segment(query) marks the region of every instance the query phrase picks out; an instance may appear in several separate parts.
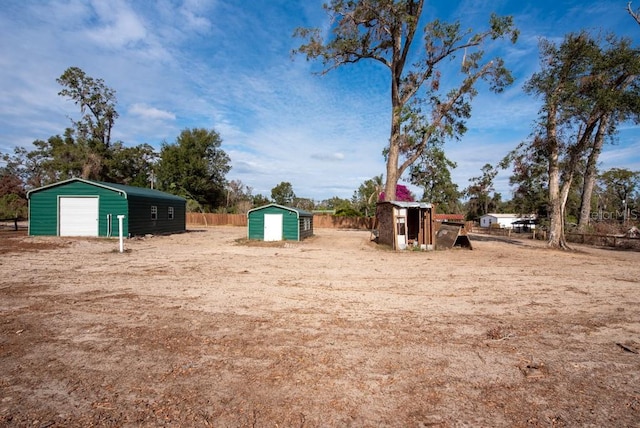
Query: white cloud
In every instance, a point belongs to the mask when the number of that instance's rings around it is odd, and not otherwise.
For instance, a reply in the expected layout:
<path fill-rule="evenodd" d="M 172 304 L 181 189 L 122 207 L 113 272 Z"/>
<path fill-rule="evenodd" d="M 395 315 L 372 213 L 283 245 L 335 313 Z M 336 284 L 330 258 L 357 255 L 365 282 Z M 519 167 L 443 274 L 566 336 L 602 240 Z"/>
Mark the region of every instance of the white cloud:
<path fill-rule="evenodd" d="M 154 107 L 150 107 L 144 104 L 134 104 L 129 108 L 129 113 L 135 116 L 138 116 L 146 119 L 157 120 L 175 120 L 176 118 L 175 114 Z"/>
<path fill-rule="evenodd" d="M 211 13 L 215 2 L 199 0 L 185 0 L 183 4 L 180 8 L 180 14 L 184 19 L 188 28 L 199 33 L 207 33 L 212 27 L 211 20 L 206 17 L 205 14 Z"/>
<path fill-rule="evenodd" d="M 100 0 L 95 0 L 91 2 L 96 15 L 97 25 L 93 28 L 87 30 L 87 35 L 97 43 L 104 46 L 117 49 L 143 41 L 146 37 L 147 33 L 143 20 L 131 9 L 127 3 L 121 0 L 115 0 L 107 2 Z"/>
<path fill-rule="evenodd" d="M 345 159 L 345 155 L 344 154 L 339 152 L 334 152 L 336 153 L 316 153 L 311 155 L 311 158 L 322 161 L 341 161 Z"/>

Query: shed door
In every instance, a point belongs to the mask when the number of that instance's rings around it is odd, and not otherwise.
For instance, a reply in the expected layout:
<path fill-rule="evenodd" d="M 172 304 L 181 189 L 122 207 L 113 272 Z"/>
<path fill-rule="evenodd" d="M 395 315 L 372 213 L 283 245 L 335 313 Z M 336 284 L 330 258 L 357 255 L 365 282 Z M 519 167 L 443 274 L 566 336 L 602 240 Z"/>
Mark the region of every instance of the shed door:
<path fill-rule="evenodd" d="M 59 197 L 59 236 L 98 236 L 99 199 L 96 197 Z"/>
<path fill-rule="evenodd" d="M 404 250 L 407 246 L 407 226 L 405 217 L 397 217 L 396 222 L 397 222 L 396 226 L 397 228 L 396 233 L 397 231 L 397 249 Z"/>
<path fill-rule="evenodd" d="M 282 240 L 283 234 L 283 214 L 264 214 L 264 241 L 278 241 Z"/>

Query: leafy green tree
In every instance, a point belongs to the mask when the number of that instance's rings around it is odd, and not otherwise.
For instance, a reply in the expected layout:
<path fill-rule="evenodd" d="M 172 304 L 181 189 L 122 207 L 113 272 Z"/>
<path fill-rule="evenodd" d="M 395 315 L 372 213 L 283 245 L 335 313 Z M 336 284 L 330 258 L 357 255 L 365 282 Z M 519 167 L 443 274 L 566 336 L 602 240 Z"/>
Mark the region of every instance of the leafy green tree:
<path fill-rule="evenodd" d="M 115 90 L 105 85 L 103 79 L 95 79 L 87 75 L 84 71 L 77 67 L 70 67 L 56 80 L 63 88 L 58 94 L 71 99 L 80 109 L 82 116 L 79 120 L 72 120 L 73 126 L 73 132 L 66 136 L 65 141 L 68 142 L 68 137 L 74 138 L 80 152 L 84 152 L 82 172 L 82 178 L 110 181 L 108 163 L 112 156 L 111 143 L 111 137 L 112 129 L 117 118 Z"/>
<path fill-rule="evenodd" d="M 176 140 L 175 144 L 162 144 L 156 175 L 159 189 L 183 196 L 194 201 L 205 211 L 211 211 L 225 203 L 225 195 L 226 175 L 231 168 L 229 164 L 230 158 L 221 148 L 222 140 L 216 131 L 199 128 L 183 130 Z"/>
<path fill-rule="evenodd" d="M 534 74 L 524 87 L 526 92 L 543 97 L 543 106 L 540 112 L 539 130 L 536 136 L 546 157 L 549 181 L 549 238 L 548 245 L 557 248 L 568 248 L 564 233 L 565 213 L 566 203 L 574 171 L 575 159 L 565 159 L 571 142 L 563 139 L 563 127 L 571 115 L 564 115 L 565 107 L 573 102 L 578 91 L 579 77 L 588 73 L 589 59 L 597 47 L 589 40 L 581 35 L 570 34 L 566 37 L 560 46 L 545 40 L 540 41 L 542 71 Z M 570 151 L 575 157 L 579 151 Z"/>
<path fill-rule="evenodd" d="M 536 213 L 539 218 L 546 218 L 548 213 L 548 172 L 547 161 L 541 148 L 543 143 L 539 137 L 532 141 L 521 143 L 501 161 L 500 168 L 505 169 L 512 167 L 512 174 L 509 179 L 509 183 L 513 190 L 512 206 L 510 211 L 522 214 Z"/>
<path fill-rule="evenodd" d="M 543 101 L 537 133 L 540 149 L 545 155 L 548 168 L 549 212 L 549 247 L 568 248 L 564 234 L 567 203 L 575 185 L 574 178 L 580 175 L 584 177 L 583 208 L 587 213 L 590 209 L 591 193 L 596 162 L 605 137 L 613 135 L 619 122 L 637 113 L 638 101 L 638 51 L 630 48 L 628 41 L 608 37 L 604 47 L 587 33 L 568 34 L 560 45 L 544 40 L 540 42 L 542 70 L 534 74 L 524 87 L 528 93 L 541 97 Z"/>
<path fill-rule="evenodd" d="M 448 159 L 445 155 L 444 151 L 438 146 L 432 146 L 427 150 L 425 150 L 418 160 L 410 169 L 411 183 L 424 189 L 422 199 L 424 201 L 436 204 L 437 211 L 443 213 L 459 213 L 461 193 L 458 189 L 457 184 L 453 183 L 450 170 L 456 168 L 456 163 Z"/>
<path fill-rule="evenodd" d="M 13 163 L 20 166 L 20 176 L 26 186 L 30 188 L 38 187 L 74 177 L 102 180 L 142 187 L 150 187 L 153 168 L 157 155 L 149 144 L 143 144 L 133 147 L 126 147 L 120 142 L 112 144 L 108 161 L 92 152 L 85 143 L 74 141 L 72 128 L 68 128 L 63 138 L 57 135 L 44 140 L 37 140 L 33 142 L 34 150 L 28 151 L 24 148 L 16 148 L 13 157 Z"/>
<path fill-rule="evenodd" d="M 252 197 L 252 206 L 254 207 L 258 207 L 262 206 L 267 205 L 272 202 L 271 201 L 271 200 L 265 196 L 261 194 L 259 194 Z"/>
<path fill-rule="evenodd" d="M 125 147 L 121 142 L 117 142 L 112 145 L 110 159 L 108 163 L 109 177 L 110 181 L 118 183 L 140 187 L 155 187 L 154 169 L 158 159 L 158 155 L 150 144 L 142 144 L 132 147 Z"/>
<path fill-rule="evenodd" d="M 27 154 L 39 171 L 38 173 L 41 177 L 40 182 L 44 185 L 58 181 L 76 177 L 91 179 L 105 179 L 103 157 L 92 152 L 85 142 L 77 142 L 74 138 L 74 132 L 71 128 L 67 128 L 63 137 L 58 135 L 50 137 L 46 141 L 38 140 L 33 142 L 35 149 Z"/>
<path fill-rule="evenodd" d="M 501 198 L 494 193 L 493 182 L 497 173 L 499 171 L 490 164 L 486 164 L 481 169 L 482 173 L 480 176 L 469 179 L 471 184 L 465 189 L 464 193 L 469 199 L 467 204 L 468 208 L 467 217 L 471 219 L 487 214 L 493 209 L 498 207 Z"/>
<path fill-rule="evenodd" d="M 376 212 L 376 206 L 384 187 L 382 175 L 379 175 L 365 181 L 365 182 L 360 185 L 357 191 L 355 191 L 351 201 L 354 209 L 361 213 L 366 217 L 373 217 Z"/>
<path fill-rule="evenodd" d="M 5 166 L 0 168 L 0 219 L 23 218 L 27 218 L 27 207 L 26 190 L 24 185 L 18 174 L 9 167 Z"/>
<path fill-rule="evenodd" d="M 335 214 L 336 216 L 345 217 L 361 217 L 362 213 L 357 210 L 353 207 L 349 201 L 346 201 L 336 207 Z"/>
<path fill-rule="evenodd" d="M 603 203 L 603 207 L 607 207 L 612 212 L 623 213 L 623 216 L 615 215 L 610 215 L 610 217 L 617 218 L 621 217 L 625 219 L 628 218 L 627 211 L 636 208 L 634 195 L 640 187 L 640 172 L 636 171 L 631 171 L 625 168 L 612 168 L 602 173 L 599 177 L 599 182 L 602 189 Z"/>
<path fill-rule="evenodd" d="M 588 135 L 585 152 L 586 164 L 582 175 L 583 181 L 578 227 L 582 230 L 588 225 L 591 211 L 591 200 L 598 173 L 597 164 L 606 139 L 611 140 L 616 133 L 620 123 L 630 120 L 640 123 L 640 50 L 633 47 L 629 39 L 618 39 L 610 35 L 595 54 L 588 78 L 582 77 L 580 103 L 576 116 L 581 117 L 578 124 L 588 132 L 592 122 L 598 123 L 592 126 L 592 135 Z"/>
<path fill-rule="evenodd" d="M 12 176 L 18 179 L 26 191 L 43 185 L 43 178 L 39 159 L 33 159 L 32 154 L 22 147 L 15 147 L 13 154 L 4 153 L 0 153 L 0 159 L 5 164 L 0 170 L 4 176 Z"/>
<path fill-rule="evenodd" d="M 335 216 L 343 216 L 358 217 L 363 215 L 354 205 L 354 203 L 350 200 L 335 196 L 331 198 L 321 202 L 316 206 L 316 210 L 333 210 Z"/>
<path fill-rule="evenodd" d="M 287 182 L 282 182 L 277 185 L 271 190 L 271 197 L 274 203 L 285 206 L 291 205 L 296 197 L 292 187 L 291 183 Z"/>
<path fill-rule="evenodd" d="M 337 208 L 346 204 L 351 205 L 351 201 L 335 196 L 328 199 L 324 200 L 320 202 L 316 205 L 316 209 L 321 210 L 334 210 L 339 209 Z"/>
<path fill-rule="evenodd" d="M 447 23 L 436 20 L 427 24 L 422 32 L 418 31 L 424 0 L 332 0 L 323 6 L 333 20 L 329 41 L 324 41 L 322 29 L 297 28 L 294 35 L 307 41 L 294 52 L 306 55 L 307 59 L 321 59 L 326 73 L 341 66 L 367 60 L 375 61 L 387 68 L 390 77 L 391 119 L 389 146 L 384 151 L 387 163 L 385 190 L 387 200 L 396 200 L 396 184 L 404 172 L 416 161 L 431 141 L 460 137 L 465 131 L 465 120 L 470 117 L 472 99 L 477 93 L 475 86 L 481 80 L 487 81 L 491 90 L 498 92 L 513 81 L 501 58 L 485 60 L 483 48 L 489 41 L 509 36 L 514 43 L 518 34 L 511 17 L 491 16 L 488 30 L 476 33 L 462 29 L 459 22 Z M 460 79 L 452 90 L 447 88 L 455 85 L 452 74 L 447 74 L 448 85 L 441 84 L 443 69 L 458 54 L 462 55 Z M 419 47 L 413 44 L 416 39 L 423 39 L 423 45 Z"/>
<path fill-rule="evenodd" d="M 245 185 L 239 180 L 232 180 L 227 183 L 225 191 L 226 197 L 225 211 L 229 213 L 245 213 L 253 207 L 252 187 Z"/>
<path fill-rule="evenodd" d="M 305 198 L 295 197 L 292 202 L 293 207 L 307 211 L 311 211 L 315 208 L 315 204 L 313 200 L 308 198 Z"/>
<path fill-rule="evenodd" d="M 56 80 L 63 88 L 58 94 L 70 98 L 80 109 L 82 116 L 78 121 L 72 121 L 78 138 L 87 141 L 90 148 L 94 150 L 99 154 L 107 153 L 111 143 L 111 131 L 119 113 L 115 110 L 116 100 L 115 91 L 105 85 L 103 79 L 95 79 L 87 75 L 84 71 L 77 67 L 70 67 Z"/>
<path fill-rule="evenodd" d="M 118 115 L 115 109 L 115 91 L 105 85 L 101 79 L 94 79 L 88 76 L 78 67 L 70 67 L 56 81 L 65 88 L 58 94 L 72 99 L 80 108 L 83 117 L 76 121 L 72 120 L 73 127 L 66 128 L 63 136 L 58 135 L 52 136 L 45 140 L 37 140 L 33 142 L 33 149 L 15 148 L 13 155 L 3 155 L 4 161 L 11 167 L 27 189 L 38 187 L 58 181 L 75 177 L 121 183 L 144 187 L 153 185 L 152 172 L 157 155 L 149 144 L 143 144 L 133 147 L 125 147 L 123 142 L 111 142 L 111 130 Z"/>

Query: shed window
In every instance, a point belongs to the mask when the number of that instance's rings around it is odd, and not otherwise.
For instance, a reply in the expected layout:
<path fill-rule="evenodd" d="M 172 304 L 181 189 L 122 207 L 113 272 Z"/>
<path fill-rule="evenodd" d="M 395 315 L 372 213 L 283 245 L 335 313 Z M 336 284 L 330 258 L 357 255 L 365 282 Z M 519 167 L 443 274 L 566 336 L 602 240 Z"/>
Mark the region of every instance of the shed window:
<path fill-rule="evenodd" d="M 310 230 L 311 228 L 311 219 L 309 218 L 304 218 L 303 225 L 303 230 L 306 231 Z"/>
<path fill-rule="evenodd" d="M 169 220 L 173 220 L 174 218 L 174 207 L 168 207 L 168 218 Z"/>
<path fill-rule="evenodd" d="M 157 220 L 157 215 L 158 213 L 157 206 L 151 206 L 151 219 L 153 220 Z"/>

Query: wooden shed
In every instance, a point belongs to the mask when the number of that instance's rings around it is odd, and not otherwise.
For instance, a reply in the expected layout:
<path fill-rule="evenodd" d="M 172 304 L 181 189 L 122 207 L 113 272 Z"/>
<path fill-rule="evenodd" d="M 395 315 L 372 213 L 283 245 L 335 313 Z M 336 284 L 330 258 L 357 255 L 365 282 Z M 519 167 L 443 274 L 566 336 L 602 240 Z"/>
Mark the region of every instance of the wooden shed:
<path fill-rule="evenodd" d="M 389 245 L 395 250 L 403 250 L 409 248 L 419 248 L 425 250 L 435 249 L 434 208 L 431 203 L 419 202 L 385 201 L 377 203 L 376 210 L 377 243 Z"/>
<path fill-rule="evenodd" d="M 248 239 L 252 240 L 273 241 L 289 240 L 294 241 L 299 241 L 304 239 L 313 235 L 313 214 L 309 212 L 294 208 L 282 206 L 277 204 L 270 204 L 252 209 L 247 212 Z"/>
<path fill-rule="evenodd" d="M 186 199 L 156 190 L 131 186 L 74 178 L 29 191 L 27 195 L 29 203 L 29 235 L 75 236 L 119 236 L 119 222 L 118 215 L 124 215 L 123 224 L 123 236 L 182 232 L 186 230 Z"/>

